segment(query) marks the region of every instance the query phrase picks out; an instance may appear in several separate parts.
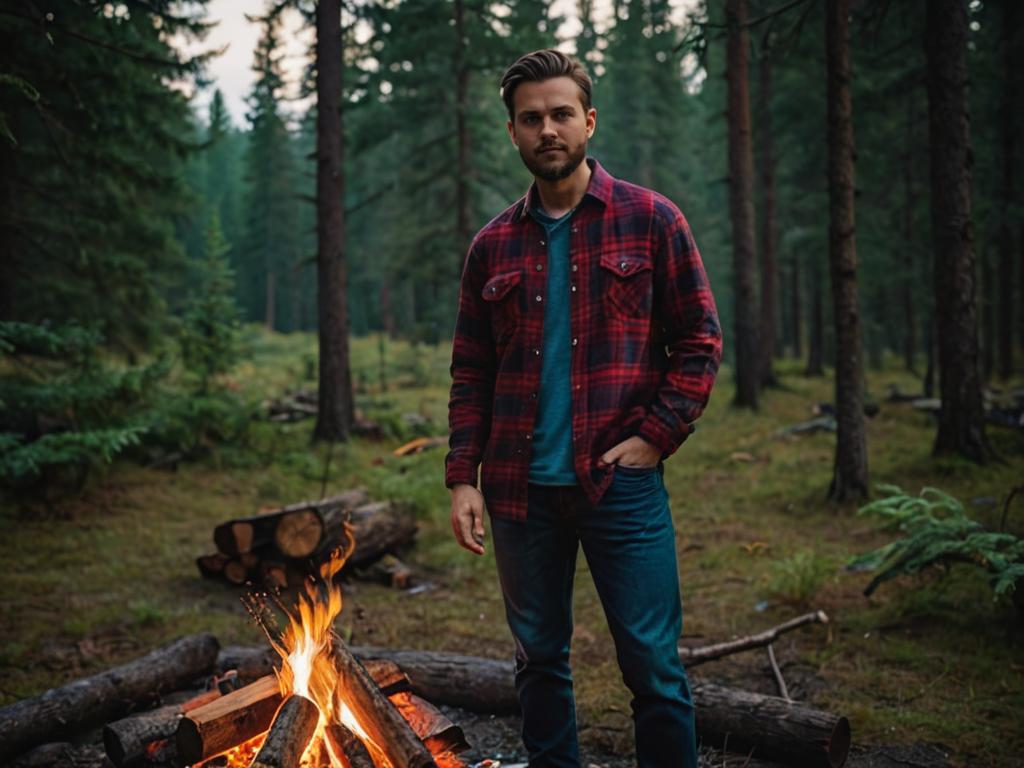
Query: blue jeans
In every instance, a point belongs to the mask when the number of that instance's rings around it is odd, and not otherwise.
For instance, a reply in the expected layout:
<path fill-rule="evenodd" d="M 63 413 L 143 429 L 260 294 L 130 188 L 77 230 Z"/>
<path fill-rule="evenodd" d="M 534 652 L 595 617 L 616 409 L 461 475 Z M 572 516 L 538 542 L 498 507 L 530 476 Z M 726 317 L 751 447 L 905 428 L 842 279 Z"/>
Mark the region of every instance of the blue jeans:
<path fill-rule="evenodd" d="M 491 520 L 494 548 L 508 621 L 516 646 L 516 684 L 523 716 L 523 737 L 532 768 L 578 768 L 579 761 L 569 649 L 572 632 L 572 593 L 577 551 L 582 544 L 614 641 L 620 670 L 631 693 L 638 765 L 642 768 L 697 768 L 693 699 L 677 649 L 682 623 L 674 530 L 660 469 L 616 468 L 612 485 L 595 507 L 577 486 L 529 486 L 527 521 Z"/>

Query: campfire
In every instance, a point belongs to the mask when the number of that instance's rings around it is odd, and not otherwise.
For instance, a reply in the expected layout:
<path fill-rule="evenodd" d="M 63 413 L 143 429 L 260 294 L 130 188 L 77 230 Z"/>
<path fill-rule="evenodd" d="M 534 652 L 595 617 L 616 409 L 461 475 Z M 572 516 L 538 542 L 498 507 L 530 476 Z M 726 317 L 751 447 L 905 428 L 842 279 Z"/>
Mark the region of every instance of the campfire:
<path fill-rule="evenodd" d="M 308 579 L 293 608 L 286 608 L 277 597 L 266 593 L 250 596 L 246 605 L 266 632 L 282 663 L 275 673 L 190 711 L 181 721 L 176 737 L 179 762 L 196 766 L 228 766 L 234 768 L 423 768 L 436 765 L 445 768 L 464 765 L 454 754 L 464 742 L 459 731 L 427 702 L 403 691 L 388 699 L 380 685 L 333 631 L 333 624 L 343 607 L 343 594 L 335 579 L 355 547 L 351 534 L 346 549 L 337 549 L 320 568 L 319 579 Z M 278 632 L 267 606 L 272 600 L 287 616 L 283 630 Z M 272 719 L 269 730 L 265 730 L 268 716 Z"/>

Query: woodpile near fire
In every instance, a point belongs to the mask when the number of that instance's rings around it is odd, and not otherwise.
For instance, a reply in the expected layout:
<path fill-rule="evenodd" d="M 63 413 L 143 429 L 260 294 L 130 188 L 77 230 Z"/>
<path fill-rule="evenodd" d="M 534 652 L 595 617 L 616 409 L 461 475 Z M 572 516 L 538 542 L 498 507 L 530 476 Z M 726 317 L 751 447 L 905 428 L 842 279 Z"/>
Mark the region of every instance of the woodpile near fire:
<path fill-rule="evenodd" d="M 275 509 L 266 510 L 255 516 L 224 521 L 213 529 L 213 540 L 218 552 L 197 557 L 197 566 L 202 576 L 223 580 L 235 585 L 256 584 L 271 589 L 285 589 L 299 584 L 351 536 L 355 542 L 355 548 L 346 562 L 346 568 L 353 570 L 367 569 L 385 558 L 384 564 L 375 569 L 375 576 L 399 587 L 411 586 L 411 571 L 395 557 L 396 550 L 412 541 L 417 529 L 414 513 L 409 505 L 394 501 L 371 501 L 364 490 L 356 489 L 314 501 L 306 501 Z"/>

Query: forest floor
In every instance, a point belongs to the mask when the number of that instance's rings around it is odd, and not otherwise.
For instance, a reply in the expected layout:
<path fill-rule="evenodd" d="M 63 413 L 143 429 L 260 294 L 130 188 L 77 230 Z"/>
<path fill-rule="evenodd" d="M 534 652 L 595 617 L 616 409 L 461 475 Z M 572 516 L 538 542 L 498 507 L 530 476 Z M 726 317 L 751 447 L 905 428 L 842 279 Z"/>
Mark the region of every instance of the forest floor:
<path fill-rule="evenodd" d="M 776 430 L 812 418 L 812 405 L 833 399 L 830 378 L 805 378 L 796 362 L 779 364 L 780 386 L 767 392 L 757 414 L 731 408 L 732 382 L 725 369 L 698 430 L 665 465 L 677 529 L 686 645 L 707 644 L 755 632 L 812 609 L 823 609 L 832 622 L 796 630 L 774 644 L 792 697 L 849 717 L 855 745 L 934 745 L 959 766 L 1024 766 L 1024 621 L 1007 599 L 997 600 L 980 570 L 964 565 L 887 582 L 869 599 L 861 593 L 872 576 L 844 569 L 849 559 L 893 539 L 875 520 L 824 501 L 832 471 L 834 433 L 782 436 Z M 288 425 L 255 422 L 245 445 L 216 448 L 205 460 L 152 470 L 121 460 L 79 494 L 48 505 L 8 505 L 0 510 L 0 562 L 4 563 L 0 603 L 0 704 L 24 697 L 131 658 L 181 634 L 211 630 L 223 644 L 263 642 L 233 588 L 199 578 L 194 557 L 213 550 L 211 528 L 220 521 L 321 494 L 328 452 L 326 492 L 364 485 L 375 498 L 406 498 L 417 504 L 421 533 L 405 559 L 431 588 L 404 592 L 371 583 L 349 582 L 340 629 L 358 644 L 451 651 L 505 659 L 512 653 L 491 553 L 477 558 L 459 549 L 451 537 L 441 448 L 403 459 L 390 454 L 400 439 L 311 448 L 311 421 Z M 867 427 L 872 483 L 893 483 L 912 493 L 934 485 L 962 500 L 973 518 L 997 528 L 1006 494 L 1024 475 L 1024 434 L 990 426 L 989 435 L 1004 462 L 984 466 L 930 456 L 935 429 L 932 417 L 886 399 L 888 386 L 919 392 L 919 381 L 895 366 L 868 374 L 869 396 L 882 407 Z M 631 748 L 629 696 L 620 679 L 598 599 L 581 557 L 577 577 L 573 655 L 582 742 L 588 750 L 625 757 Z M 378 339 L 355 340 L 353 366 L 359 409 L 385 423 L 397 424 L 408 411 L 428 419 L 438 435 L 446 432 L 448 346 L 386 345 L 388 391 L 381 391 Z M 316 342 L 312 337 L 254 335 L 252 356 L 232 374 L 242 391 L 255 398 L 305 384 Z M 775 694 L 766 654 L 749 652 L 693 669 L 690 677 Z M 1024 499 L 1017 499 L 1009 517 L 1009 530 L 1024 536 Z"/>

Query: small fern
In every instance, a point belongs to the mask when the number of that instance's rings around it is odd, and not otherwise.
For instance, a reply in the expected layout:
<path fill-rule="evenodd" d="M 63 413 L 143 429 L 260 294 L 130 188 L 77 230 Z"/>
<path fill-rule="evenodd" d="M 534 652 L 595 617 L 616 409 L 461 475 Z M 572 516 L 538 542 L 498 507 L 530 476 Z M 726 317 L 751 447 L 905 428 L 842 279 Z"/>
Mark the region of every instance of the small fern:
<path fill-rule="evenodd" d="M 848 565 L 850 569 L 879 571 L 863 592 L 869 597 L 880 584 L 899 576 L 917 573 L 928 567 L 960 562 L 972 564 L 989 572 L 996 597 L 1013 592 L 1024 575 L 1024 541 L 1013 534 L 989 531 L 969 517 L 960 501 L 939 489 L 927 487 L 917 496 L 908 495 L 895 485 L 881 485 L 879 489 L 890 494 L 860 509 L 858 515 L 874 515 L 883 518 L 887 527 L 903 531 L 903 537 L 852 560 Z"/>

